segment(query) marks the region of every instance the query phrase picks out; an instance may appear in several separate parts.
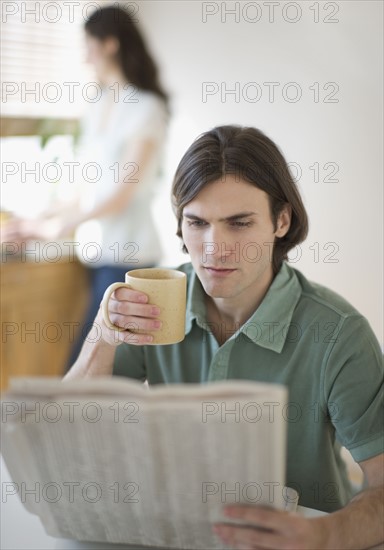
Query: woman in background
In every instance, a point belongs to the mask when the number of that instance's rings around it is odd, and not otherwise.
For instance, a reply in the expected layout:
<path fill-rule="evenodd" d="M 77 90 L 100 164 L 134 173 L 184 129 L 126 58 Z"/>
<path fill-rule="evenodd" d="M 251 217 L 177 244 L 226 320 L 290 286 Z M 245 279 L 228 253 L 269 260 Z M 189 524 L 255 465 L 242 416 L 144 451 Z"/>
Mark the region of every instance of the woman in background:
<path fill-rule="evenodd" d="M 51 241 L 75 233 L 76 248 L 79 258 L 89 269 L 91 288 L 91 300 L 80 339 L 75 344 L 68 362 L 68 367 L 74 362 L 95 317 L 105 289 L 113 282 L 124 280 L 125 271 L 135 268 L 157 265 L 161 257 L 161 246 L 151 212 L 151 201 L 159 168 L 167 121 L 167 96 L 159 84 L 156 66 L 139 31 L 128 12 L 118 7 L 109 6 L 95 11 L 85 23 L 87 53 L 88 61 L 93 65 L 102 90 L 101 99 L 90 105 L 89 111 L 82 122 L 82 132 L 79 161 L 83 167 L 86 163 L 94 163 L 95 171 L 88 179 L 95 179 L 92 183 L 81 183 L 80 199 L 75 208 L 67 209 L 54 217 L 51 211 L 38 220 L 14 220 L 7 229 L 7 238 L 15 240 L 39 239 Z"/>

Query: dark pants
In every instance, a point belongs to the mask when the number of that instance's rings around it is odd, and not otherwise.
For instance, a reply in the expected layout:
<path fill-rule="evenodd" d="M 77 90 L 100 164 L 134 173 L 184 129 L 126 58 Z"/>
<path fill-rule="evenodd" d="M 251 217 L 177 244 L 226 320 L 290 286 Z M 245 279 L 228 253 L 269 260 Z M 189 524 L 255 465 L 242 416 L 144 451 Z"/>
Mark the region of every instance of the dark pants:
<path fill-rule="evenodd" d="M 99 309 L 100 303 L 107 287 L 112 283 L 125 281 L 125 273 L 130 270 L 145 267 L 153 267 L 148 266 L 127 265 L 123 267 L 111 266 L 105 266 L 98 268 L 88 269 L 90 284 L 90 302 L 83 322 L 79 328 L 79 333 L 73 344 L 66 367 L 66 373 L 76 360 L 81 350 L 83 344 L 88 333 L 92 326 L 94 320 Z"/>

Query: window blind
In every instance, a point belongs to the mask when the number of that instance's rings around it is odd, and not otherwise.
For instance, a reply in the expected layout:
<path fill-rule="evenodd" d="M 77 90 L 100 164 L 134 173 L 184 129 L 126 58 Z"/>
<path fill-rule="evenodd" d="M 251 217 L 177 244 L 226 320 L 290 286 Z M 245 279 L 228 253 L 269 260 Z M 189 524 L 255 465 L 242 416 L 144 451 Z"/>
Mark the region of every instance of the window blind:
<path fill-rule="evenodd" d="M 35 1 L 1 2 L 1 111 L 3 117 L 19 116 L 37 118 L 73 118 L 79 116 L 84 108 L 84 103 L 95 95 L 95 79 L 90 68 L 85 62 L 85 49 L 83 25 L 87 17 L 100 6 L 110 2 L 60 1 L 39 0 Z"/>

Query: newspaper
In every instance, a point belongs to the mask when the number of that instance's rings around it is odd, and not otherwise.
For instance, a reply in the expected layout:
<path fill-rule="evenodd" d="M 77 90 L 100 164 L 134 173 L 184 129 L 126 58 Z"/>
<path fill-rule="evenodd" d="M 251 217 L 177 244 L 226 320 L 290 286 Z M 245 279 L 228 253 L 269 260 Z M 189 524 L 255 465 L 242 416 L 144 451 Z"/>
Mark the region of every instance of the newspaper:
<path fill-rule="evenodd" d="M 200 385 L 190 384 L 146 387 L 136 381 L 118 377 L 99 377 L 77 381 L 63 381 L 57 378 L 25 378 L 12 380 L 10 388 L 2 398 L 2 452 L 13 481 L 13 489 L 30 512 L 38 515 L 49 535 L 82 541 L 99 541 L 184 549 L 217 549 L 225 547 L 212 531 L 212 523 L 229 520 L 222 514 L 225 504 L 242 503 L 287 508 L 296 500 L 285 486 L 286 424 L 283 417 L 288 393 L 283 386 L 251 382 L 227 381 Z"/>

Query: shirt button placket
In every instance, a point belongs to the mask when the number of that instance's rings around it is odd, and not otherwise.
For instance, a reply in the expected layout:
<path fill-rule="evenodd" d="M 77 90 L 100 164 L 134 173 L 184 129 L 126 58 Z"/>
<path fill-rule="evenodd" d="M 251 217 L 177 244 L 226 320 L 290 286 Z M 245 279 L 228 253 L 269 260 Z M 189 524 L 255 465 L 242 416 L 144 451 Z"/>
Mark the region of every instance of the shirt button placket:
<path fill-rule="evenodd" d="M 230 356 L 231 343 L 227 342 L 218 350 L 212 360 L 211 365 L 209 370 L 209 374 L 208 381 L 219 381 L 227 379 L 228 367 L 229 356 Z"/>

